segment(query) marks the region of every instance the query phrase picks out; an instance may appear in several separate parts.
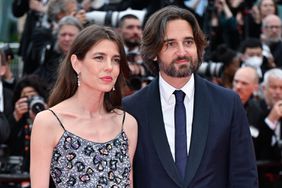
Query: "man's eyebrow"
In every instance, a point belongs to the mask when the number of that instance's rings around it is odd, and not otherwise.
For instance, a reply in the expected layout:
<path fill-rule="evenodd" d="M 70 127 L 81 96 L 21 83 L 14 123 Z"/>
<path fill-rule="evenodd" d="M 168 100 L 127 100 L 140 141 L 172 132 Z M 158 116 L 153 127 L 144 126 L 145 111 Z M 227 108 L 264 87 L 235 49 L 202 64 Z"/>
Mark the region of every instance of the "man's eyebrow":
<path fill-rule="evenodd" d="M 194 37 L 192 36 L 188 36 L 183 39 L 184 40 L 194 40 Z M 177 39 L 168 38 L 163 40 L 165 41 L 163 42 L 167 42 L 174 41 Z"/>
<path fill-rule="evenodd" d="M 176 40 L 174 39 L 168 39 L 170 38 L 166 39 L 165 38 L 164 43 Z"/>

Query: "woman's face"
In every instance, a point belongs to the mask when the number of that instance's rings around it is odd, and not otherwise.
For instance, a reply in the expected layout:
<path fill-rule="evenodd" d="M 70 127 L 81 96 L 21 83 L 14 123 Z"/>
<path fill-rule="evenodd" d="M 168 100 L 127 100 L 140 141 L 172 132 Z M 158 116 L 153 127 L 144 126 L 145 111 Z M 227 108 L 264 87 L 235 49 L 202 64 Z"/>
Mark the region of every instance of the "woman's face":
<path fill-rule="evenodd" d="M 104 39 L 93 45 L 91 49 L 87 52 L 83 60 L 78 60 L 74 54 L 72 57 L 72 61 L 78 61 L 78 73 L 80 73 L 80 87 L 85 87 L 93 89 L 104 92 L 108 92 L 112 90 L 117 79 L 120 71 L 120 56 L 119 49 L 116 43 L 110 40 Z"/>
<path fill-rule="evenodd" d="M 262 18 L 263 18 L 268 15 L 273 14 L 275 14 L 275 5 L 273 1 L 274 0 L 262 0 L 261 3 L 260 8 L 259 6 L 261 14 Z"/>

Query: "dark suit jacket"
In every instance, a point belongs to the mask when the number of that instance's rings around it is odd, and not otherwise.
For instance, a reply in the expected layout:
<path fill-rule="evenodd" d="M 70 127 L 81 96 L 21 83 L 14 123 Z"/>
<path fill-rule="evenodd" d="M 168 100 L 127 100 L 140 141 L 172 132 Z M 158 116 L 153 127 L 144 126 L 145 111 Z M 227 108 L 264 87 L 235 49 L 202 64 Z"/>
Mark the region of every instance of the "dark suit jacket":
<path fill-rule="evenodd" d="M 266 103 L 264 99 L 258 102 L 260 106 L 262 111 L 262 114 L 258 123 L 258 127 L 259 133 L 258 137 L 255 140 L 255 148 L 256 156 L 257 160 L 268 161 L 281 161 L 282 158 L 281 153 L 281 149 L 279 146 L 277 141 L 273 143 L 273 138 L 277 138 L 274 130 L 270 129 L 270 127 L 265 123 L 265 119 L 268 115 L 270 113 L 271 109 L 268 108 Z M 280 120 L 280 124 L 282 123 Z"/>
<path fill-rule="evenodd" d="M 8 138 L 10 134 L 11 128 L 9 123 L 8 118 L 13 112 L 12 98 L 13 94 L 9 89 L 3 88 L 3 95 L 4 109 L 3 114 L 1 111 L 0 114 L 0 144 L 4 143 Z"/>
<path fill-rule="evenodd" d="M 186 171 L 186 176 L 184 181 L 180 178 L 170 150 L 165 131 L 161 107 L 158 78 L 153 81 L 149 86 L 132 95 L 125 98 L 123 102 L 124 108 L 138 120 L 138 142 L 133 167 L 135 188 L 220 188 L 232 187 L 235 188 L 252 188 L 257 187 L 257 173 L 254 153 L 248 123 L 244 109 L 238 96 L 233 92 L 215 85 L 195 75 L 195 93 L 191 143 Z"/>

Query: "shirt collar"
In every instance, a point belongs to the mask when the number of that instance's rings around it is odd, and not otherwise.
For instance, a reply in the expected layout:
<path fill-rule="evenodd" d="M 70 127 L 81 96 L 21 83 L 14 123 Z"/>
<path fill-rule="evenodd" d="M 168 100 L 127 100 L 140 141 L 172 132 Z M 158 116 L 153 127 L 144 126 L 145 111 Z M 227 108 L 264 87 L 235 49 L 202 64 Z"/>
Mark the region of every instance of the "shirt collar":
<path fill-rule="evenodd" d="M 163 98 L 165 102 L 170 103 L 172 100 L 172 98 L 175 99 L 174 96 L 173 92 L 176 90 L 180 90 L 175 88 L 165 81 L 159 73 L 159 80 L 160 94 L 162 98 Z M 181 88 L 179 89 L 181 90 L 186 94 L 185 99 L 187 96 L 188 100 L 189 101 L 190 101 L 194 94 L 195 87 L 194 74 L 192 74 L 188 82 Z"/>

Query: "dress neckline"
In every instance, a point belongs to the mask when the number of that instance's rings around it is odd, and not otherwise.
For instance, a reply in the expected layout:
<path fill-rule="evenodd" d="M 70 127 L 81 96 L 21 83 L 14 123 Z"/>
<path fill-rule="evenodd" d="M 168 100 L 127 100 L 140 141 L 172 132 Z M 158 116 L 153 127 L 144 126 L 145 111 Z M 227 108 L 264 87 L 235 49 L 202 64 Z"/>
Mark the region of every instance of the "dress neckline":
<path fill-rule="evenodd" d="M 84 138 L 73 133 L 69 131 L 65 130 L 63 134 L 59 140 L 61 140 L 64 135 L 66 134 L 71 135 L 84 141 L 89 142 L 95 144 L 99 144 L 101 145 L 106 144 L 110 142 L 112 142 L 118 138 L 124 133 L 124 134 L 126 133 L 122 130 L 113 138 L 107 141 L 103 142 L 94 141 Z"/>

